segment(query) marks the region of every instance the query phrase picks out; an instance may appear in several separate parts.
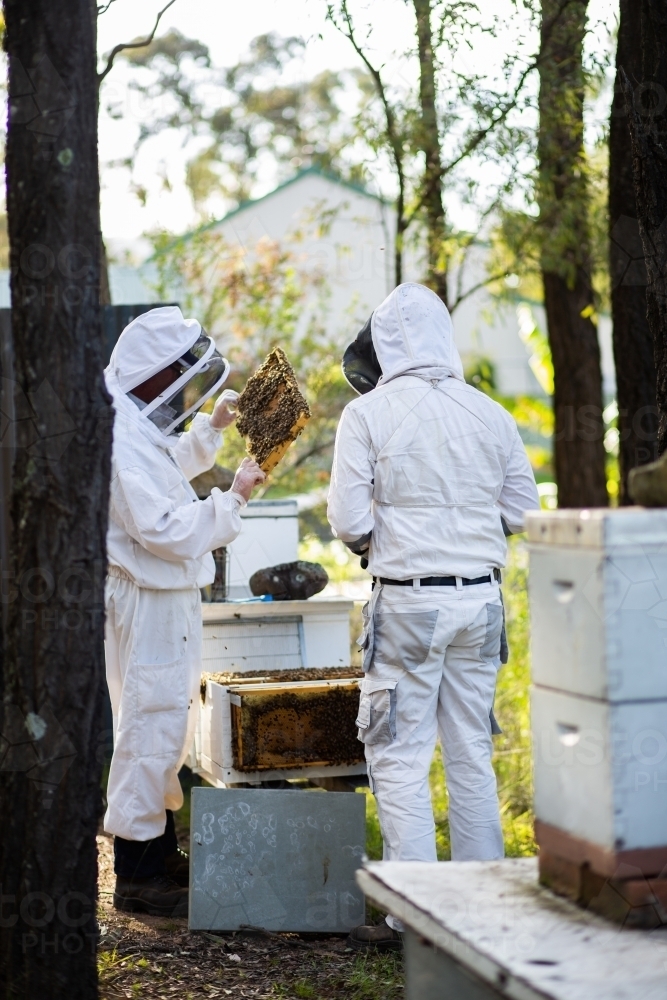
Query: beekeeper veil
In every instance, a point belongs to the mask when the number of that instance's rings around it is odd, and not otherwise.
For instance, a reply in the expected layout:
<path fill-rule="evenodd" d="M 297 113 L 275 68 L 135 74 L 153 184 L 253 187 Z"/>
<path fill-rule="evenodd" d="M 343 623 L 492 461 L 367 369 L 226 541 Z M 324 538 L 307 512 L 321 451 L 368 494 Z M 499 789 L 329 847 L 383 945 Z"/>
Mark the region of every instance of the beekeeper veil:
<path fill-rule="evenodd" d="M 422 378 L 441 380 L 448 377 L 464 380 L 461 360 L 454 342 L 452 321 L 448 310 L 439 297 L 428 287 L 415 283 L 403 283 L 393 290 L 377 308 L 355 339 L 345 351 L 342 366 L 346 379 L 358 393 L 363 394 L 402 375 L 414 375 Z"/>
<path fill-rule="evenodd" d="M 367 321 L 355 339 L 347 348 L 343 356 L 342 369 L 344 376 L 353 389 L 360 394 L 365 394 L 373 389 L 382 375 L 382 370 L 379 364 L 373 343 L 371 331 L 372 316 Z"/>
<path fill-rule="evenodd" d="M 128 396 L 141 410 L 144 417 L 150 420 L 166 435 L 170 434 L 219 390 L 227 378 L 230 370 L 229 362 L 219 354 L 212 339 L 206 334 L 196 319 L 185 319 L 179 307 L 169 306 L 154 309 L 136 318 L 123 331 L 115 347 L 105 374 L 111 377 L 120 391 Z M 168 370 L 168 385 L 150 401 L 141 400 L 133 391 L 153 376 Z"/>

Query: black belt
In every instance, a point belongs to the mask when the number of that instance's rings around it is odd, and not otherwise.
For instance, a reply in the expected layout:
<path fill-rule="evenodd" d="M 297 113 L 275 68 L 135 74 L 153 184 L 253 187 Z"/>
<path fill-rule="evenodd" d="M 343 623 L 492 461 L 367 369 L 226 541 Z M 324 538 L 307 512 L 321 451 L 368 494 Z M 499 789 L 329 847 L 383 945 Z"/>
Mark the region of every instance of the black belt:
<path fill-rule="evenodd" d="M 429 587 L 448 587 L 457 585 L 457 578 L 453 576 L 435 577 L 423 578 L 419 580 L 420 586 Z M 493 576 L 489 575 L 473 579 L 460 578 L 462 586 L 467 586 L 483 584 L 491 584 L 494 580 L 499 583 L 501 582 L 501 571 L 495 567 L 493 571 Z M 394 580 L 386 578 L 374 578 L 374 584 L 378 582 L 383 585 L 398 586 L 413 586 L 413 580 Z"/>

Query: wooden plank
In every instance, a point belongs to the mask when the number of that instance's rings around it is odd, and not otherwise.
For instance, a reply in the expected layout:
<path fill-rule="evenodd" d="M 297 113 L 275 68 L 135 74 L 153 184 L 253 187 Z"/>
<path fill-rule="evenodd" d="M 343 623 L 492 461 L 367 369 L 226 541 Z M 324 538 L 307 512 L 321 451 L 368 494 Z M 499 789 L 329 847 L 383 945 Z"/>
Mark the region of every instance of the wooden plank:
<path fill-rule="evenodd" d="M 593 871 L 587 863 L 576 863 L 542 850 L 539 857 L 539 871 L 541 884 L 572 900 L 582 907 L 626 927 L 651 929 L 667 925 L 667 878 L 657 879 L 646 879 L 638 869 L 620 865 L 614 878 L 608 878 Z"/>
<path fill-rule="evenodd" d="M 503 995 L 502 990 L 491 986 L 444 952 L 429 943 L 425 938 L 408 931 L 404 936 L 405 950 L 406 1000 L 491 1000 L 495 1000 Z"/>
<path fill-rule="evenodd" d="M 263 602 L 202 604 L 202 619 L 204 624 L 250 621 L 258 619 L 277 619 L 299 615 L 306 616 L 328 616 L 342 613 L 349 614 L 354 607 L 354 600 L 336 597 L 327 598 L 315 597 L 304 601 Z"/>
<path fill-rule="evenodd" d="M 372 863 L 356 877 L 369 899 L 401 919 L 407 927 L 450 956 L 488 985 L 517 1000 L 664 1000 L 666 993 L 667 933 L 622 929 L 539 886 L 537 859 L 509 859 L 497 862 L 453 862 L 438 864 L 403 862 Z"/>
<path fill-rule="evenodd" d="M 552 825 L 535 819 L 535 838 L 541 849 L 553 855 L 581 866 L 585 865 L 598 874 L 610 878 L 615 877 L 622 866 L 629 867 L 644 876 L 659 876 L 667 867 L 667 846 L 650 848 L 625 850 L 614 850 L 575 836 Z M 665 833 L 667 840 L 667 829 Z"/>
<path fill-rule="evenodd" d="M 284 682 L 272 680 L 258 683 L 256 678 L 254 684 L 252 681 L 237 683 L 235 679 L 233 684 L 226 685 L 231 693 L 245 696 L 262 695 L 279 692 L 313 692 L 335 688 L 353 689 L 358 691 L 360 678 L 338 678 L 329 680 L 321 679 L 313 681 L 288 681 Z"/>

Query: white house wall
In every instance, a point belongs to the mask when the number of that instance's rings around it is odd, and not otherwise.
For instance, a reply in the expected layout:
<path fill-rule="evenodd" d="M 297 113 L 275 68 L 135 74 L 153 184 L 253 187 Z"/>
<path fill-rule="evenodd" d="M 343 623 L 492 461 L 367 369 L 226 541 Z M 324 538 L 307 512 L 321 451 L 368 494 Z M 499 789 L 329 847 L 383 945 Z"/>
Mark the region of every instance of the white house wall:
<path fill-rule="evenodd" d="M 232 212 L 218 224 L 229 244 L 251 251 L 263 236 L 291 246 L 302 258 L 304 265 L 325 272 L 331 295 L 325 326 L 345 346 L 356 334 L 360 326 L 393 287 L 393 254 L 394 208 L 374 196 L 309 169 L 267 195 Z M 453 312 L 455 340 L 465 362 L 479 355 L 490 359 L 495 366 L 498 390 L 506 395 L 541 395 L 541 390 L 531 370 L 528 352 L 519 335 L 516 306 L 509 304 L 498 305 L 483 287 L 462 302 Z M 155 266 L 148 260 L 134 277 L 131 268 L 111 267 L 112 302 L 152 301 Z M 611 343 L 611 318 L 602 316 L 599 325 L 604 389 L 607 399 L 615 394 L 615 376 Z M 463 287 L 471 288 L 484 278 L 487 250 L 481 245 L 474 250 L 467 265 Z M 319 238 L 312 235 L 314 227 L 309 221 L 323 212 L 334 212 L 329 232 Z M 421 270 L 417 255 L 408 249 L 404 267 L 407 280 L 421 280 Z M 532 312 L 539 329 L 546 330 L 543 307 L 535 305 Z M 0 275 L 0 302 L 8 301 L 8 276 Z M 296 230 L 312 233 L 302 242 L 289 241 Z"/>
<path fill-rule="evenodd" d="M 349 341 L 374 309 L 386 296 L 391 288 L 391 209 L 378 199 L 314 173 L 306 173 L 267 196 L 236 211 L 221 221 L 219 228 L 229 243 L 251 251 L 263 236 L 291 246 L 302 259 L 305 267 L 326 273 L 331 294 L 328 324 L 332 331 L 341 335 L 341 344 Z M 290 242 L 290 236 L 298 230 L 312 233 L 314 226 L 308 222 L 324 211 L 334 213 L 329 233 L 319 238 L 311 235 L 301 242 Z"/>

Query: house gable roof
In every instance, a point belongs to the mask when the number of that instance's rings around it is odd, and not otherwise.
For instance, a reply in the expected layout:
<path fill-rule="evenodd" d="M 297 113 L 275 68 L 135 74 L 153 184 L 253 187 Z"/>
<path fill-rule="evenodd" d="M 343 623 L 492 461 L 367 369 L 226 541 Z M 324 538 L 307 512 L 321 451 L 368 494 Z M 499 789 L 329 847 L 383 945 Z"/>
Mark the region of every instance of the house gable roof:
<path fill-rule="evenodd" d="M 283 190 L 309 176 L 316 176 L 366 197 L 383 205 L 392 204 L 380 196 L 374 194 L 361 185 L 346 181 L 318 167 L 312 166 L 299 171 L 266 194 L 258 198 L 243 201 L 235 208 L 222 217 L 211 221 L 188 232 L 181 234 L 168 244 L 168 249 L 187 241 L 197 234 L 213 229 L 230 220 L 242 212 L 262 202 Z M 147 262 L 153 261 L 162 254 L 158 251 L 151 255 Z"/>

